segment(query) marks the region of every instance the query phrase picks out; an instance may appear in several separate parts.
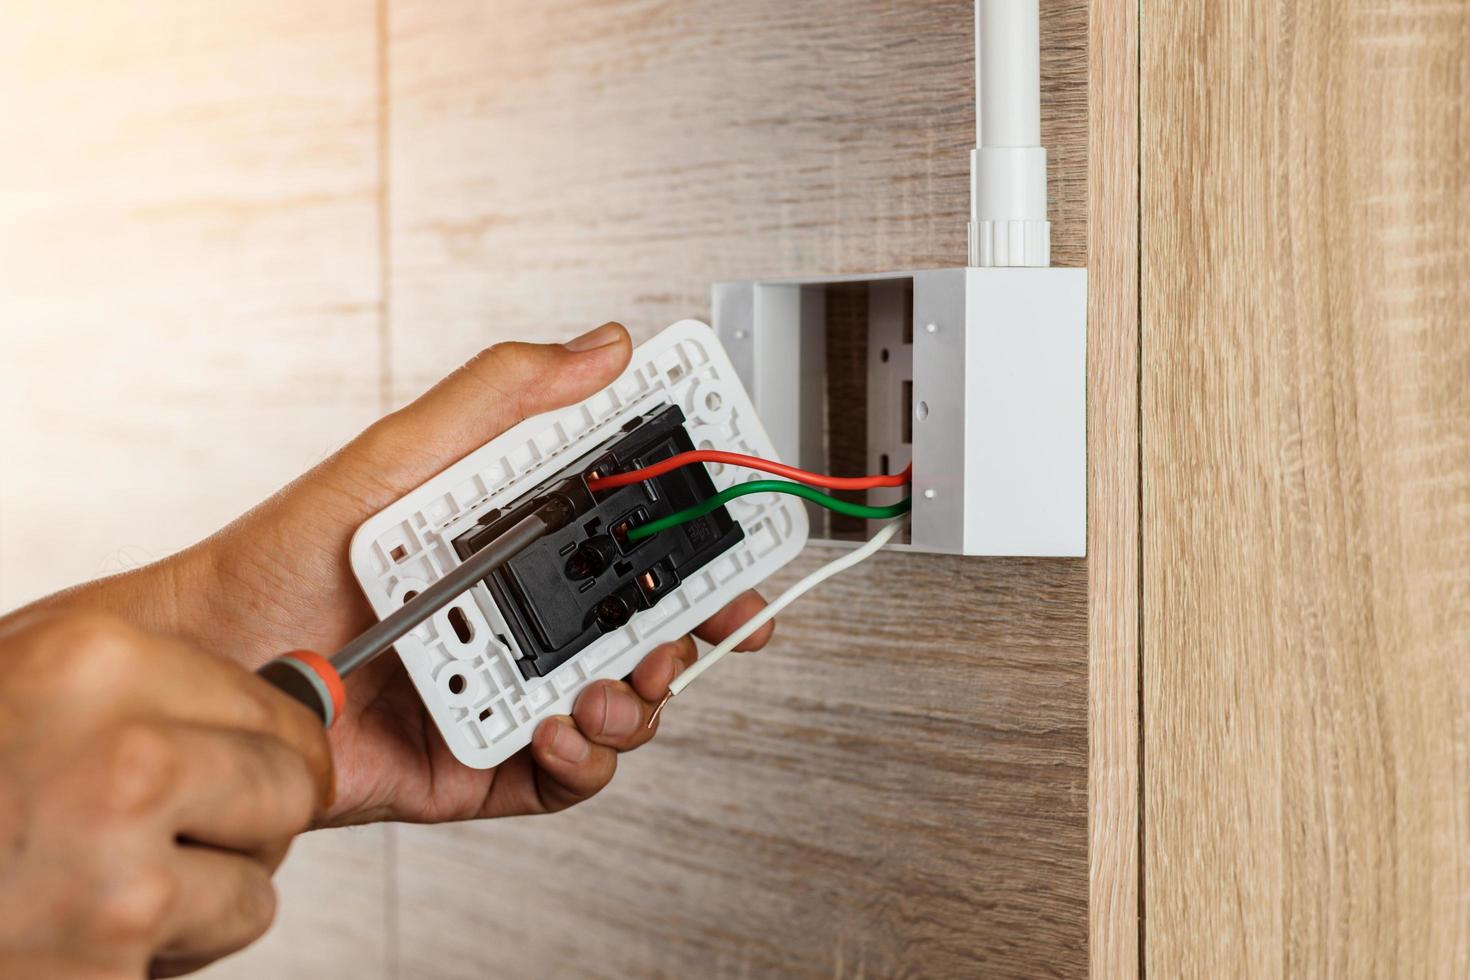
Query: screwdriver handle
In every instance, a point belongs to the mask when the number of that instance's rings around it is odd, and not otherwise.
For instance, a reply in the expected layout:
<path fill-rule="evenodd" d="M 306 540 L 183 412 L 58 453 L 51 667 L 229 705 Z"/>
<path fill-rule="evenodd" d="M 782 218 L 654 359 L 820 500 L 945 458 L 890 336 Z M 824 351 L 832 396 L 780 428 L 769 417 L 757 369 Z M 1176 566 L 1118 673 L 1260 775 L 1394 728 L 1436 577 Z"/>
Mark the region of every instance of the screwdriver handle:
<path fill-rule="evenodd" d="M 345 708 L 346 694 L 342 678 L 328 659 L 312 651 L 298 650 L 281 655 L 258 669 L 258 675 L 290 697 L 305 705 L 320 718 L 325 728 L 330 728 Z"/>

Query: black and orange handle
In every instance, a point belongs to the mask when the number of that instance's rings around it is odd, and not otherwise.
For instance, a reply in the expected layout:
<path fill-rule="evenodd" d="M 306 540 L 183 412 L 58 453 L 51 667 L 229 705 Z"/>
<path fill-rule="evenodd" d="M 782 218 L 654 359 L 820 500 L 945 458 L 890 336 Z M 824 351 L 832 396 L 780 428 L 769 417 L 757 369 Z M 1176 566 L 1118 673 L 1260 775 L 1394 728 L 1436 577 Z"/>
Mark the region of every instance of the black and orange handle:
<path fill-rule="evenodd" d="M 346 693 L 342 678 L 328 659 L 313 651 L 297 650 L 282 655 L 264 665 L 257 672 L 262 678 L 318 715 L 324 727 L 330 728 L 346 707 Z"/>

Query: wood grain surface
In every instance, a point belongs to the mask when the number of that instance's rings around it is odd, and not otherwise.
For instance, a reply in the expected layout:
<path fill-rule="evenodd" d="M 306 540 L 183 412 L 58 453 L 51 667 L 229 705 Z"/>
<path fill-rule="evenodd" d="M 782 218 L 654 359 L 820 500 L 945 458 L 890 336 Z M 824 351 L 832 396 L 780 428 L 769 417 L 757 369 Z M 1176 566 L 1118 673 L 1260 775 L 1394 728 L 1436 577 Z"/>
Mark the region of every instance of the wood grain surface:
<path fill-rule="evenodd" d="M 310 836 L 286 868 L 282 923 L 263 945 L 213 971 L 222 976 L 1067 975 L 1158 976 L 1470 975 L 1470 672 L 1470 342 L 1467 7 L 1424 0 L 1166 4 L 1046 0 L 1044 66 L 1057 259 L 1092 266 L 1090 562 L 967 560 L 889 554 L 839 580 L 786 617 L 771 652 L 733 661 L 675 705 L 666 730 L 596 803 L 554 819 Z M 388 402 L 405 399 L 484 344 L 512 337 L 561 338 L 615 316 L 643 337 L 681 315 L 705 316 L 712 279 L 954 265 L 962 261 L 972 88 L 968 2 L 804 4 L 691 0 L 230 3 L 127 10 L 14 3 L 0 37 L 0 328 L 0 606 L 165 552 L 207 531 L 327 452 Z M 1139 609 L 1142 613 L 1142 804 L 1139 810 Z M 817 552 L 772 584 L 777 589 L 826 556 Z"/>
<path fill-rule="evenodd" d="M 1090 751 L 1090 970 L 1092 977 L 1121 980 L 1138 975 L 1141 908 L 1139 853 L 1139 543 L 1138 66 L 1138 6 L 1136 0 L 1092 0 L 1089 31 L 1089 346 L 1088 404 L 1089 502 L 1088 541 L 1090 684 L 1089 713 Z"/>
<path fill-rule="evenodd" d="M 1466 977 L 1470 969 L 1470 417 L 1470 5 L 1444 2 L 1144 0 L 1142 17 L 1143 601 L 1146 965 L 1149 976 Z"/>
<path fill-rule="evenodd" d="M 8 5 L 0 38 L 0 122 L 8 149 L 0 155 L 0 353 L 9 369 L 0 388 L 6 512 L 0 570 L 6 605 L 170 552 L 234 517 L 332 450 L 377 412 L 378 308 L 373 20 L 361 3 L 335 0 L 306 14 L 291 2 L 213 4 L 213 14 L 183 1 L 158 4 L 146 19 L 122 8 L 76 16 L 42 2 Z"/>
<path fill-rule="evenodd" d="M 810 3 L 618 0 L 154 4 L 145 11 L 30 3 L 8 6 L 0 46 L 0 122 L 14 151 L 0 155 L 0 363 L 10 368 L 0 402 L 0 607 L 165 553 L 203 534 L 326 453 L 388 403 L 404 400 L 483 345 L 508 337 L 562 338 L 617 316 L 642 339 L 679 316 L 707 317 L 711 280 L 962 264 L 973 98 L 970 1 Z M 1126 772 L 1093 789 L 1092 841 L 1109 840 L 1088 876 L 1088 722 L 1108 729 L 1091 762 L 1127 766 L 1126 616 L 1107 619 L 1107 652 L 1091 679 L 1112 700 L 1089 711 L 1088 629 L 1107 617 L 1107 595 L 1126 596 L 1126 522 L 1091 540 L 1110 555 L 1108 577 L 1090 585 L 1085 562 L 884 556 L 834 583 L 786 618 L 770 653 L 735 660 L 679 702 L 657 744 L 627 759 L 616 785 L 594 803 L 553 819 L 308 835 L 283 871 L 281 921 L 266 941 L 208 976 L 1081 976 L 1093 962 L 1124 962 L 1129 931 Z M 1067 266 L 1097 260 L 1126 282 L 1117 224 L 1127 217 L 1127 148 L 1118 111 L 1089 123 L 1087 3 L 1044 0 L 1044 134 L 1051 153 L 1054 257 Z M 1128 419 L 1099 393 L 1128 394 L 1129 306 L 1116 286 L 1094 303 L 1093 438 L 1120 439 Z M 1097 494 L 1129 495 L 1125 465 L 1093 480 Z M 833 554 L 820 548 L 771 585 L 776 590 Z M 1112 166 L 1088 175 L 1089 130 Z M 1087 213 L 1089 186 L 1108 199 L 1107 225 Z M 1104 73 L 1110 98 L 1127 98 L 1127 71 Z M 1126 52 L 1114 12 L 1103 40 Z"/>
<path fill-rule="evenodd" d="M 0 611 L 59 587 L 146 562 L 216 529 L 335 448 L 379 409 L 374 55 L 376 40 L 371 6 L 353 0 L 121 4 L 36 2 L 5 3 L 0 39 L 0 385 Z M 385 827 L 356 833 L 310 835 L 299 843 L 282 875 L 280 923 L 262 944 L 208 972 L 211 977 L 382 977 L 387 966 Z"/>
<path fill-rule="evenodd" d="M 1082 976 L 1088 969 L 1087 766 L 1087 571 L 1084 561 L 964 560 L 889 554 L 852 573 L 784 616 L 770 652 L 734 660 L 681 698 L 656 744 L 626 758 L 616 783 L 593 803 L 556 818 L 401 831 L 396 913 L 401 975 L 447 977 L 591 976 Z M 664 2 L 394 0 L 389 21 L 391 349 L 395 396 L 405 399 L 488 342 L 515 337 L 562 339 L 612 317 L 625 320 L 640 339 L 681 316 L 708 317 L 708 284 L 719 279 L 962 265 L 974 99 L 970 3 L 855 0 L 839 4 Z M 1045 3 L 1045 130 L 1052 152 L 1055 255 L 1079 266 L 1087 253 L 1087 8 L 1082 0 Z M 771 585 L 777 590 L 833 553 L 819 548 Z"/>

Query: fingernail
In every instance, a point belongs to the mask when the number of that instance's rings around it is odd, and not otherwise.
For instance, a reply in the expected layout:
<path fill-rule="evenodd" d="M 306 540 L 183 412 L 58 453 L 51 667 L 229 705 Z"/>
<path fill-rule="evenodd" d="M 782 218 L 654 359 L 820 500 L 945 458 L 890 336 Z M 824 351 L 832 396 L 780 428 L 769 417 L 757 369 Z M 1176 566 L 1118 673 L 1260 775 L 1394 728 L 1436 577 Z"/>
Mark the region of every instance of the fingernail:
<path fill-rule="evenodd" d="M 572 725 L 558 721 L 555 725 L 556 730 L 550 748 L 551 754 L 569 763 L 579 763 L 585 760 L 590 752 L 591 746 L 587 739 Z"/>
<path fill-rule="evenodd" d="M 602 734 L 613 737 L 621 737 L 630 735 L 636 730 L 641 718 L 641 713 L 637 704 L 629 694 L 615 689 L 610 686 L 604 686 L 604 718 Z"/>
<path fill-rule="evenodd" d="M 583 334 L 564 344 L 565 348 L 572 352 L 584 352 L 613 344 L 619 340 L 623 329 L 619 323 L 609 322 L 595 329 Z"/>

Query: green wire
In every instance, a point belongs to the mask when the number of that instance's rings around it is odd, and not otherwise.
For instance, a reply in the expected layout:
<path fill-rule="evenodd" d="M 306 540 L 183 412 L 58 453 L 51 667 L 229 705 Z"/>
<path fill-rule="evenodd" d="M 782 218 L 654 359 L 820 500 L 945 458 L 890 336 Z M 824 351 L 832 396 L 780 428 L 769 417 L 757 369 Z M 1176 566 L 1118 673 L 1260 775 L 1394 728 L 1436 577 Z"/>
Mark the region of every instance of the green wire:
<path fill-rule="evenodd" d="M 635 542 L 682 524 L 698 519 L 739 497 L 754 493 L 775 492 L 791 494 L 802 497 L 835 512 L 857 518 L 876 520 L 895 518 L 910 510 L 911 497 L 889 506 L 869 506 L 840 500 L 818 489 L 801 484 L 780 480 L 756 480 L 733 486 L 698 504 L 629 530 L 626 535 L 630 542 Z"/>

